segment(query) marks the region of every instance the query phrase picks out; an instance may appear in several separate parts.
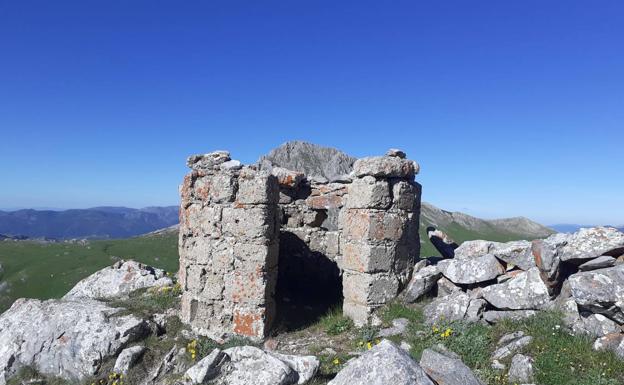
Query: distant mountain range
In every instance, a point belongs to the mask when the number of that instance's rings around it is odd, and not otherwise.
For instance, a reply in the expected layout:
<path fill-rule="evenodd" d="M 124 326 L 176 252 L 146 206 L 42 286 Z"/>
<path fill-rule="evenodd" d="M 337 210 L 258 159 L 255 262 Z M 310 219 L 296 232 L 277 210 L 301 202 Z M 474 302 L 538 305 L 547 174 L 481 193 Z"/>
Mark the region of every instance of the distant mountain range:
<path fill-rule="evenodd" d="M 577 231 L 582 228 L 589 228 L 599 226 L 606 226 L 618 228 L 620 231 L 624 231 L 624 225 L 596 225 L 566 224 L 557 224 L 549 226 L 558 232 L 567 233 L 572 233 Z"/>
<path fill-rule="evenodd" d="M 164 207 L 150 207 L 139 209 L 120 207 L 97 207 L 86 209 L 74 209 L 61 211 L 28 209 L 13 211 L 0 211 L 0 238 L 24 238 L 22 237 L 65 240 L 63 239 L 84 238 L 97 239 L 124 238 L 142 234 L 174 225 L 178 223 L 178 206 L 168 206 Z"/>

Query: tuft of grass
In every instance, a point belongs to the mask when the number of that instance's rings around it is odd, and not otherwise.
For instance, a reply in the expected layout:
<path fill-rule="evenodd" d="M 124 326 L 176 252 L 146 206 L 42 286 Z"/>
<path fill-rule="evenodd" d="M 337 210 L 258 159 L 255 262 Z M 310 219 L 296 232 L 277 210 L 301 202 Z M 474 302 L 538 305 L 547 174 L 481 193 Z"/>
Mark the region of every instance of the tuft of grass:
<path fill-rule="evenodd" d="M 424 322 L 424 315 L 421 308 L 416 306 L 407 305 L 399 302 L 395 301 L 390 303 L 385 306 L 380 310 L 379 314 L 383 323 L 386 327 L 391 325 L 392 320 L 399 318 L 405 318 L 409 320 L 411 324 L 419 324 Z"/>
<path fill-rule="evenodd" d="M 352 320 L 342 314 L 342 308 L 335 308 L 331 310 L 318 321 L 318 323 L 324 332 L 330 335 L 338 335 L 349 331 L 353 329 L 354 325 Z"/>
<path fill-rule="evenodd" d="M 44 385 L 72 385 L 72 382 L 63 379 L 59 377 L 49 376 L 44 375 L 40 374 L 37 370 L 29 366 L 27 366 L 19 369 L 17 373 L 7 381 L 7 385 L 39 384 Z"/>
<path fill-rule="evenodd" d="M 122 308 L 118 315 L 134 314 L 142 318 L 149 318 L 156 313 L 160 313 L 168 309 L 179 308 L 181 291 L 181 287 L 177 284 L 172 287 L 164 287 L 138 290 L 132 293 L 126 298 L 107 301 L 111 306 L 115 307 Z"/>

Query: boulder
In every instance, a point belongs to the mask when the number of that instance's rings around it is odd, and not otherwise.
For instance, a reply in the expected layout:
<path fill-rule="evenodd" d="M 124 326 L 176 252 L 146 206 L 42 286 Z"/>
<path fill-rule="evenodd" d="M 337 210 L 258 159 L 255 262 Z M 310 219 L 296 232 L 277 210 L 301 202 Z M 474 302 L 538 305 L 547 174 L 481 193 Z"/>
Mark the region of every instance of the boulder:
<path fill-rule="evenodd" d="M 594 228 L 584 228 L 571 235 L 562 251 L 561 258 L 562 261 L 569 261 L 575 263 L 579 263 L 602 256 L 607 256 L 618 257 L 624 253 L 624 233 L 612 227 L 596 227 Z"/>
<path fill-rule="evenodd" d="M 609 350 L 614 352 L 620 358 L 624 359 L 624 334 L 620 333 L 612 333 L 600 338 L 595 341 L 593 345 L 593 349 L 599 351 Z"/>
<path fill-rule="evenodd" d="M 488 254 L 482 256 L 469 259 L 449 259 L 438 262 L 437 267 L 442 274 L 451 281 L 456 284 L 472 284 L 490 281 L 494 279 L 505 272 L 503 267 L 494 255 Z"/>
<path fill-rule="evenodd" d="M 463 242 L 455 251 L 455 258 L 466 259 L 478 257 L 487 254 L 492 254 L 509 265 L 516 266 L 523 270 L 527 270 L 535 266 L 531 251 L 531 242 L 527 241 L 513 241 L 505 243 L 481 240 Z"/>
<path fill-rule="evenodd" d="M 465 259 L 477 257 L 489 254 L 491 249 L 495 242 L 483 240 L 464 241 L 459 247 L 454 250 L 454 257 L 460 259 Z"/>
<path fill-rule="evenodd" d="M 250 346 L 241 346 L 227 349 L 223 351 L 231 359 L 221 367 L 221 373 L 214 381 L 215 384 L 224 385 L 245 385 L 249 384 L 262 385 L 289 385 L 298 383 L 298 374 L 286 363 L 272 355 L 257 348 Z"/>
<path fill-rule="evenodd" d="M 119 310 L 93 300 L 83 299 L 78 301 L 70 300 L 53 300 L 41 301 L 33 299 L 18 299 L 12 307 L 0 316 L 0 383 L 2 384 L 22 367 L 31 366 L 43 374 L 61 377 L 71 381 L 80 381 L 87 377 L 95 374 L 104 360 L 116 355 L 130 343 L 144 336 L 148 331 L 146 323 L 132 315 L 120 316 L 115 315 Z"/>
<path fill-rule="evenodd" d="M 426 266 L 413 274 L 412 278 L 404 292 L 404 298 L 406 302 L 413 303 L 427 293 L 433 288 L 440 277 L 441 274 L 436 266 Z"/>
<path fill-rule="evenodd" d="M 440 353 L 431 349 L 425 349 L 422 353 L 420 364 L 424 371 L 438 384 L 451 385 L 484 385 L 474 374 L 461 360 L 458 356 L 450 352 Z"/>
<path fill-rule="evenodd" d="M 616 258 L 609 256 L 600 256 L 600 257 L 590 260 L 580 265 L 579 268 L 580 271 L 587 271 L 605 268 L 611 267 L 615 266 Z"/>
<path fill-rule="evenodd" d="M 172 285 L 172 279 L 167 277 L 164 270 L 153 268 L 134 261 L 119 261 L 113 265 L 97 272 L 78 282 L 62 299 L 78 299 L 85 298 L 98 299 L 117 298 L 139 289 Z"/>
<path fill-rule="evenodd" d="M 215 378 L 218 374 L 222 365 L 229 360 L 229 357 L 219 349 L 214 349 L 209 355 L 203 358 L 198 362 L 186 371 L 185 376 L 192 384 L 203 384 Z"/>
<path fill-rule="evenodd" d="M 356 177 L 371 176 L 376 177 L 413 179 L 420 169 L 416 162 L 409 160 L 391 156 L 379 156 L 377 157 L 367 157 L 356 160 L 353 166 L 353 172 Z"/>
<path fill-rule="evenodd" d="M 568 241 L 569 234 L 555 234 L 543 240 L 536 240 L 532 242 L 532 254 L 536 265 L 540 272 L 540 276 L 547 287 L 550 295 L 556 295 L 559 291 L 562 283 L 561 266 L 561 257 L 562 251 Z"/>
<path fill-rule="evenodd" d="M 287 364 L 290 368 L 296 372 L 298 376 L 297 384 L 304 384 L 311 380 L 315 375 L 320 365 L 319 359 L 314 356 L 302 356 L 281 354 L 276 352 L 271 352 L 270 354 Z"/>
<path fill-rule="evenodd" d="M 115 362 L 113 372 L 119 374 L 126 374 L 128 371 L 136 362 L 146 350 L 144 346 L 134 346 L 125 349 L 120 353 Z"/>
<path fill-rule="evenodd" d="M 516 354 L 512 358 L 508 375 L 508 379 L 509 383 L 514 384 L 527 384 L 532 381 L 534 376 L 533 361 L 531 357 L 521 354 Z"/>
<path fill-rule="evenodd" d="M 398 347 L 388 340 L 383 340 L 371 349 L 360 356 L 349 361 L 345 366 L 328 385 L 386 385 L 390 384 L 397 385 L 435 385 L 425 373 L 418 363 L 413 360 L 408 353 Z"/>
<path fill-rule="evenodd" d="M 424 310 L 427 324 L 435 324 L 442 321 L 448 322 L 461 320 L 465 319 L 469 307 L 471 302 L 471 298 L 468 294 L 461 291 L 456 291 L 447 296 L 437 298 L 426 306 Z"/>
<path fill-rule="evenodd" d="M 569 277 L 568 281 L 570 286 L 572 296 L 581 310 L 585 310 L 593 313 L 602 314 L 615 321 L 619 324 L 624 324 L 624 264 L 608 268 L 576 273 Z"/>
<path fill-rule="evenodd" d="M 493 285 L 483 288 L 482 292 L 483 298 L 496 308 L 503 310 L 537 310 L 546 308 L 549 304 L 550 298 L 547 287 L 541 279 L 538 268 L 532 268 L 503 283 Z"/>

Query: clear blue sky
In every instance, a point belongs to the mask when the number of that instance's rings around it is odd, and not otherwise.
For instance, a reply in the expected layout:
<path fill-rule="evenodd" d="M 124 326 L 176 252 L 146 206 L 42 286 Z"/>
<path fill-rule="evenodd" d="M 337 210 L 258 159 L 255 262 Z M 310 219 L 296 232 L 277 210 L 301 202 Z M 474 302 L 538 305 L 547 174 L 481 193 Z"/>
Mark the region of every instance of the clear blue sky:
<path fill-rule="evenodd" d="M 0 1 L 0 207 L 86 207 L 98 205 L 142 206 L 176 204 L 187 154 L 228 148 L 234 157 L 248 163 L 286 140 L 299 139 L 337 147 L 357 156 L 383 153 L 388 147 L 400 147 L 421 164 L 424 199 L 441 207 L 487 217 L 523 215 L 543 222 L 624 223 L 624 1 L 589 1 L 291 1 L 135 1 L 121 0 L 39 1 Z"/>

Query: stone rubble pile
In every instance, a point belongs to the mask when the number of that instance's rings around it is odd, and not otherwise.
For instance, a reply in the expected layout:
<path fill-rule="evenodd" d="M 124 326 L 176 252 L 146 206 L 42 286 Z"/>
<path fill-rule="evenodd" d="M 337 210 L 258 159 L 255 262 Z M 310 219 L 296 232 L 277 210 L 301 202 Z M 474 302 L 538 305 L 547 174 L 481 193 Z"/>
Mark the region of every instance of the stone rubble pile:
<path fill-rule="evenodd" d="M 495 323 L 505 318 L 520 319 L 531 316 L 542 310 L 559 310 L 564 312 L 566 324 L 573 332 L 597 338 L 596 349 L 611 349 L 624 358 L 623 330 L 624 324 L 624 233 L 608 226 L 580 230 L 573 234 L 556 234 L 542 240 L 529 241 L 517 241 L 504 243 L 478 240 L 465 242 L 456 248 L 452 258 L 441 259 L 435 258 L 416 264 L 413 276 L 402 296 L 404 301 L 413 302 L 432 292 L 434 299 L 424 310 L 428 322 L 434 324 L 441 321 L 465 320 L 475 322 Z M 448 249 L 444 246 L 441 252 L 448 253 Z"/>

